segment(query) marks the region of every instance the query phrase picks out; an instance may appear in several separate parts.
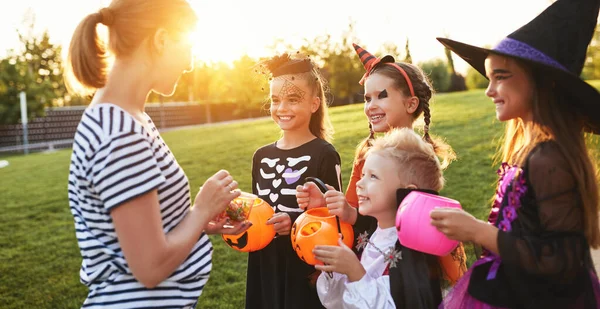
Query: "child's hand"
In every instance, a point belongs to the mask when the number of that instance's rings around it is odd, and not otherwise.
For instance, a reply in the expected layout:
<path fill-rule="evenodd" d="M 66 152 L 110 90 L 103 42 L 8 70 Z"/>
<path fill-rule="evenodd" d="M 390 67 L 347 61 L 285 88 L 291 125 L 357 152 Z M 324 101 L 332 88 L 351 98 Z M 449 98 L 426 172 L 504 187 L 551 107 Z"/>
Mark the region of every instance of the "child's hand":
<path fill-rule="evenodd" d="M 299 208 L 305 210 L 325 206 L 325 199 L 322 193 L 315 183 L 308 182 L 301 186 L 300 185 L 296 187 L 296 197 Z"/>
<path fill-rule="evenodd" d="M 356 220 L 356 211 L 353 207 L 349 205 L 343 193 L 337 190 L 333 187 L 329 185 L 326 185 L 328 190 L 324 195 L 327 207 L 330 213 L 330 214 L 338 216 L 340 220 L 347 223 L 354 224 Z"/>
<path fill-rule="evenodd" d="M 230 223 L 230 221 L 228 218 L 224 218 L 218 221 L 210 221 L 205 229 L 205 233 L 210 235 L 215 234 L 236 235 L 242 233 L 252 226 L 252 223 L 248 221 Z"/>
<path fill-rule="evenodd" d="M 476 219 L 475 217 L 461 209 L 439 207 L 441 208 L 436 208 L 430 212 L 431 224 L 437 228 L 441 232 L 451 239 L 463 242 L 470 242 L 475 241 L 475 237 L 479 229 L 480 220 Z"/>
<path fill-rule="evenodd" d="M 273 225 L 275 232 L 279 235 L 286 235 L 290 234 L 291 224 L 291 219 L 287 213 L 283 212 L 279 212 L 279 213 L 274 214 L 270 219 L 266 221 L 266 224 Z"/>
<path fill-rule="evenodd" d="M 321 261 L 326 265 L 315 265 L 316 269 L 327 272 L 335 272 L 347 275 L 349 281 L 352 282 L 360 280 L 365 275 L 366 271 L 353 251 L 343 243 L 340 236 L 338 243 L 339 246 L 315 246 L 313 253 L 316 259 Z"/>

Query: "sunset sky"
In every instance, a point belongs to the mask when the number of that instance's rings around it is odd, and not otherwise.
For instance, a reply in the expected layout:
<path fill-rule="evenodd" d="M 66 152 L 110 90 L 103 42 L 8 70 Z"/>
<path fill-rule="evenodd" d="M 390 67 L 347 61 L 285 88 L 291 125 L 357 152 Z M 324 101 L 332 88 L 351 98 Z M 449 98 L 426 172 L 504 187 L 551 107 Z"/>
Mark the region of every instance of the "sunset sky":
<path fill-rule="evenodd" d="M 266 47 L 279 37 L 297 47 L 301 44 L 304 38 L 312 38 L 329 32 L 333 39 L 339 38 L 351 20 L 355 22 L 355 32 L 359 40 L 374 52 L 385 42 L 391 42 L 403 47 L 406 39 L 409 38 L 413 60 L 417 62 L 444 56 L 442 47 L 434 38 L 438 36 L 445 36 L 477 45 L 493 44 L 533 18 L 550 4 L 551 0 L 418 0 L 408 1 L 306 0 L 302 1 L 264 0 L 245 1 L 241 0 L 190 0 L 200 18 L 199 29 L 194 37 L 196 46 L 195 53 L 198 59 L 206 61 L 231 61 L 245 54 L 255 57 L 270 55 Z M 36 31 L 48 30 L 53 41 L 67 47 L 72 34 L 79 21 L 87 14 L 92 13 L 109 4 L 110 0 L 21 0 L 8 2 L 0 12 L 0 56 L 5 55 L 7 50 L 18 46 L 17 29 L 23 29 L 23 20 L 27 11 L 33 12 L 36 22 Z M 455 56 L 455 62 L 458 70 L 464 72 L 466 64 Z"/>

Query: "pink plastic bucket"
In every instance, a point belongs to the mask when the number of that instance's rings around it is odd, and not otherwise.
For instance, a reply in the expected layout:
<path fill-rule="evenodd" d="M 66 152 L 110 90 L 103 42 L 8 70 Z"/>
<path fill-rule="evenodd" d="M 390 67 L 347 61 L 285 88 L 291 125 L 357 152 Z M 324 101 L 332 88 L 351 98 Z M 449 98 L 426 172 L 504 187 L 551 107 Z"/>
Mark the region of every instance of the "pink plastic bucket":
<path fill-rule="evenodd" d="M 398 209 L 396 216 L 396 227 L 398 231 L 398 237 L 402 245 L 414 250 L 438 256 L 443 256 L 447 255 L 458 246 L 458 241 L 448 239 L 445 235 L 437 230 L 431 223 L 430 213 L 434 208 L 441 207 L 447 207 L 463 209 L 458 201 L 444 197 L 417 191 L 412 191 L 403 200 Z"/>

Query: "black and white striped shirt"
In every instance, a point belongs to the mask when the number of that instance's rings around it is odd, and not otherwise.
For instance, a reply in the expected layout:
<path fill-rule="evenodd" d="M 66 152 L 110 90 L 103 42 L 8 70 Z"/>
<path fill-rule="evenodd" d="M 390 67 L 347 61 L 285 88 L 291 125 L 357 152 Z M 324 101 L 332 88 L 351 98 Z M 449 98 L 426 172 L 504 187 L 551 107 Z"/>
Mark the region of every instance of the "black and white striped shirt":
<path fill-rule="evenodd" d="M 69 174 L 68 193 L 70 208 L 74 218 L 76 235 L 83 260 L 80 272 L 80 279 L 90 290 L 82 308 L 192 308 L 196 303 L 209 276 L 211 269 L 212 246 L 208 237 L 203 233 L 184 262 L 163 282 L 153 289 L 147 289 L 134 278 L 121 250 L 110 214 L 111 209 L 152 190 L 157 189 L 158 193 L 164 233 L 169 232 L 184 218 L 191 204 L 189 182 L 184 172 L 161 137 L 149 116 L 145 115 L 151 132 L 120 107 L 112 104 L 98 104 L 86 109 L 75 134 Z"/>

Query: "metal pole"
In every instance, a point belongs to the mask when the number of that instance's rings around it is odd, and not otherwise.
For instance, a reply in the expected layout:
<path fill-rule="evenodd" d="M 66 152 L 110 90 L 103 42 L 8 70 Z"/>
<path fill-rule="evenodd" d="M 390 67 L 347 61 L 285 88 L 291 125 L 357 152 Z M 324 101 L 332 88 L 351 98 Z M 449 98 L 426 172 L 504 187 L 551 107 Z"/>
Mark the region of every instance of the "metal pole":
<path fill-rule="evenodd" d="M 28 125 L 27 110 L 27 106 L 26 93 L 22 91 L 21 93 L 20 91 L 20 100 L 21 114 L 22 122 L 23 134 L 23 138 L 24 154 L 28 154 L 29 153 L 28 144 Z"/>

